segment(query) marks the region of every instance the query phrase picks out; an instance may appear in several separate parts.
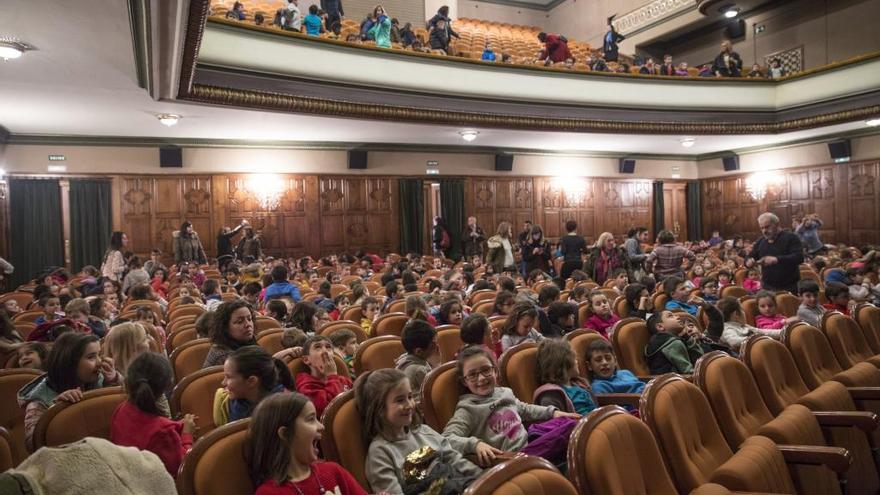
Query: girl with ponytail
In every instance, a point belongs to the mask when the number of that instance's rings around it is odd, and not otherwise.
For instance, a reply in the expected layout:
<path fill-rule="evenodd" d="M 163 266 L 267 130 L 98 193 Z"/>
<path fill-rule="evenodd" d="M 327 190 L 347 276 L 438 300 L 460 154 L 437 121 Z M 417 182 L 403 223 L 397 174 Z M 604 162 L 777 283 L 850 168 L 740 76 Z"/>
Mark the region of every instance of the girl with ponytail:
<path fill-rule="evenodd" d="M 157 353 L 146 352 L 140 354 L 129 364 L 125 381 L 125 388 L 129 399 L 116 408 L 111 421 L 110 440 L 119 446 L 130 446 L 155 453 L 161 460 L 170 474 L 176 478 L 183 457 L 192 448 L 196 417 L 191 414 L 185 415 L 182 421 L 174 421 L 164 416 L 157 404 L 172 385 L 171 368 L 167 358 Z"/>
<path fill-rule="evenodd" d="M 275 358 L 260 346 L 253 345 L 241 347 L 230 354 L 224 364 L 224 377 L 221 388 L 216 391 L 213 404 L 214 423 L 218 427 L 230 422 L 250 417 L 261 400 L 272 394 L 295 390 L 295 385 L 289 370 L 284 362 Z"/>

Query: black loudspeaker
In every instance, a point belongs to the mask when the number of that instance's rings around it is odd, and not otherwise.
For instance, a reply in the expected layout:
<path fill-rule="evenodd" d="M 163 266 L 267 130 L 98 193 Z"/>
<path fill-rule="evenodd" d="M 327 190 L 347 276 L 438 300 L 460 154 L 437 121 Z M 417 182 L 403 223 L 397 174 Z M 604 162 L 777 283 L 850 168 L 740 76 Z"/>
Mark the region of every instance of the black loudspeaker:
<path fill-rule="evenodd" d="M 619 173 L 624 174 L 633 174 L 635 170 L 636 160 L 627 158 L 621 158 L 619 161 Z"/>
<path fill-rule="evenodd" d="M 746 33 L 746 24 L 744 20 L 739 19 L 729 23 L 726 29 L 726 36 L 730 39 L 736 39 L 743 38 Z"/>
<path fill-rule="evenodd" d="M 836 162 L 842 162 L 849 161 L 851 157 L 851 143 L 849 139 L 845 139 L 837 141 L 829 142 L 828 145 L 830 156 Z"/>
<path fill-rule="evenodd" d="M 348 169 L 367 169 L 368 151 L 352 150 L 348 150 Z"/>
<path fill-rule="evenodd" d="M 183 166 L 182 153 L 182 148 L 175 146 L 165 146 L 160 148 L 160 167 L 165 168 L 180 168 Z"/>
<path fill-rule="evenodd" d="M 732 154 L 727 156 L 722 157 L 723 164 L 724 168 L 724 171 L 728 172 L 732 171 L 736 171 L 740 169 L 739 158 L 737 154 Z"/>
<path fill-rule="evenodd" d="M 514 156 L 505 154 L 495 154 L 495 171 L 512 171 L 513 163 Z"/>

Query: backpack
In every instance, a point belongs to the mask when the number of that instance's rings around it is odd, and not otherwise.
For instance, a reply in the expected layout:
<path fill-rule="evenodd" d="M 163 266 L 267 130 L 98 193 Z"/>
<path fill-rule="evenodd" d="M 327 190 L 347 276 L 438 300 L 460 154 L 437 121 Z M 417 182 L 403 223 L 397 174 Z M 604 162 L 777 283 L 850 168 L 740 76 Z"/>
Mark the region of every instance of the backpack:
<path fill-rule="evenodd" d="M 441 233 L 440 247 L 444 249 L 449 248 L 450 246 L 450 237 L 447 231 L 448 230 L 443 229 Z"/>

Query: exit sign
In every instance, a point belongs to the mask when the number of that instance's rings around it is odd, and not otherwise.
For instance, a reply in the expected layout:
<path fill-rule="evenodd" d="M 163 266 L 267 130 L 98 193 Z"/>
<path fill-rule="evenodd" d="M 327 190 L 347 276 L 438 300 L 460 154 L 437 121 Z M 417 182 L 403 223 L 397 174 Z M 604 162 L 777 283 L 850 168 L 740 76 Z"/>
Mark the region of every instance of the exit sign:
<path fill-rule="evenodd" d="M 49 156 L 48 154 L 48 159 L 50 162 L 53 161 L 64 161 L 66 160 L 65 155 L 55 154 L 50 154 Z"/>

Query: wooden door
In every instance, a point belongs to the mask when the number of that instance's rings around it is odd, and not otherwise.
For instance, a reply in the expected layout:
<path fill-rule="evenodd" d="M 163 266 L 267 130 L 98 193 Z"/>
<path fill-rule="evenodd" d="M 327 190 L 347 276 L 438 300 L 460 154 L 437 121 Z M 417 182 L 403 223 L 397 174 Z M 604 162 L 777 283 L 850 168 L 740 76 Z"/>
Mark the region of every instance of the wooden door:
<path fill-rule="evenodd" d="M 664 183 L 664 221 L 666 229 L 672 231 L 675 235 L 677 241 L 682 242 L 688 240 L 687 221 L 686 183 Z"/>

